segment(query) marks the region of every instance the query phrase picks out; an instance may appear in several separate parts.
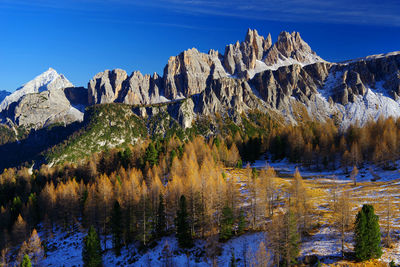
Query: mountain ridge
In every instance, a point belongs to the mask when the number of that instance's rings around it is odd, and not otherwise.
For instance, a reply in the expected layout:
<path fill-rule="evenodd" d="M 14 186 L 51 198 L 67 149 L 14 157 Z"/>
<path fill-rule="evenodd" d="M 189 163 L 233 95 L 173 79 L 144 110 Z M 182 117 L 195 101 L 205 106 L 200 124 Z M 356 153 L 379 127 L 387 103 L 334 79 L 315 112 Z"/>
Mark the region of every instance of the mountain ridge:
<path fill-rule="evenodd" d="M 323 121 L 331 120 L 344 129 L 355 123 L 363 124 L 381 117 L 400 117 L 400 52 L 375 55 L 351 61 L 334 63 L 326 61 L 319 57 L 301 37 L 299 33 L 282 32 L 274 44 L 269 34 L 266 38 L 258 35 L 258 31 L 249 29 L 243 42 L 227 45 L 225 55 L 211 49 L 208 53 L 201 53 L 195 48 L 186 50 L 168 60 L 162 77 L 156 73 L 151 75 L 133 71 L 130 75 L 124 70 L 119 69 L 103 71 L 95 75 L 88 83 L 88 89 L 81 87 L 65 87 L 63 83 L 55 89 L 35 87 L 37 92 L 25 94 L 1 113 L 3 126 L 8 127 L 19 136 L 26 136 L 32 130 L 36 131 L 54 125 L 67 125 L 84 121 L 85 107 L 108 104 L 126 104 L 135 121 L 141 120 L 146 123 L 148 136 L 166 135 L 170 128 L 179 127 L 184 130 L 196 127 L 199 121 L 206 120 L 208 127 L 203 127 L 207 135 L 218 134 L 218 117 L 226 118 L 238 126 L 245 124 L 248 116 L 254 111 L 286 124 L 297 124 L 307 121 Z M 123 136 L 114 137 L 116 143 L 106 143 L 109 148 L 124 144 Z M 109 116 L 109 124 L 114 119 Z M 88 147 L 87 151 L 96 151 Z M 60 79 L 67 79 L 60 75 Z"/>

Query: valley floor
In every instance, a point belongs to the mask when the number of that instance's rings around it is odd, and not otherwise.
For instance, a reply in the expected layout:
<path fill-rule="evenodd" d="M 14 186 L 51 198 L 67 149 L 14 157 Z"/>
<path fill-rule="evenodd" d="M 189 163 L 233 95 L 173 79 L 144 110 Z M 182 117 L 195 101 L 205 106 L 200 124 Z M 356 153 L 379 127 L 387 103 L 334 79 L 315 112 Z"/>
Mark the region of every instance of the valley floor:
<path fill-rule="evenodd" d="M 391 234 L 394 244 L 391 249 L 383 248 L 384 253 L 381 259 L 371 264 L 371 266 L 380 263 L 384 266 L 393 260 L 396 264 L 400 264 L 400 175 L 399 171 L 385 171 L 377 169 L 373 170 L 373 176 L 368 168 L 360 170 L 359 179 L 356 186 L 342 170 L 319 172 L 308 171 L 300 169 L 302 176 L 311 196 L 316 215 L 315 222 L 318 226 L 312 231 L 311 235 L 303 239 L 301 245 L 301 257 L 313 255 L 317 256 L 322 264 L 331 265 L 345 265 L 351 262 L 341 261 L 341 248 L 339 234 L 332 226 L 332 220 L 333 212 L 331 206 L 332 192 L 349 191 L 354 205 L 352 210 L 354 217 L 363 204 L 367 203 L 374 205 L 376 213 L 379 215 L 383 240 L 385 238 L 386 212 L 387 198 L 391 198 L 393 211 L 391 221 Z M 111 238 L 107 243 L 107 249 L 103 256 L 105 266 L 164 266 L 166 246 L 170 249 L 171 261 L 176 266 L 211 266 L 211 261 L 206 258 L 206 241 L 200 240 L 196 241 L 195 247 L 187 253 L 180 250 L 174 236 L 163 237 L 153 248 L 144 251 L 139 251 L 133 245 L 122 250 L 122 255 L 117 258 L 111 248 Z M 82 265 L 81 253 L 82 243 L 85 234 L 77 229 L 70 234 L 57 230 L 53 237 L 49 238 L 47 258 L 43 262 L 43 266 L 58 266 L 63 265 L 78 266 Z M 261 241 L 268 242 L 267 232 L 260 231 L 246 234 L 233 238 L 227 242 L 220 244 L 220 255 L 215 259 L 219 266 L 228 266 L 233 252 L 239 266 L 243 266 L 246 251 L 256 252 Z M 280 188 L 289 184 L 296 166 L 286 162 L 270 163 L 276 170 L 279 177 L 274 180 Z M 227 178 L 236 178 L 244 196 L 246 192 L 244 180 L 243 180 L 245 169 L 226 169 Z M 346 236 L 345 248 L 349 253 L 353 248 L 353 237 L 350 231 Z M 252 167 L 261 168 L 266 165 L 266 160 L 255 162 Z M 381 179 L 373 182 L 374 175 L 378 175 Z M 243 206 L 249 200 L 244 197 Z"/>

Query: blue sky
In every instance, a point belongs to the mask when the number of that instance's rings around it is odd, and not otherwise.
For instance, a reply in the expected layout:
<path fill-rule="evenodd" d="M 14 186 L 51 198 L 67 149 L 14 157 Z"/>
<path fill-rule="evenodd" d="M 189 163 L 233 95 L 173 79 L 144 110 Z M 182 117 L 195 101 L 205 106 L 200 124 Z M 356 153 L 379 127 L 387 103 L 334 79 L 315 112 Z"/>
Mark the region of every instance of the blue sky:
<path fill-rule="evenodd" d="M 143 74 L 157 72 L 162 75 L 163 69 L 169 57 L 175 55 L 188 48 L 195 47 L 204 53 L 213 48 L 223 53 L 226 44 L 243 40 L 247 29 L 255 27 L 262 36 L 271 33 L 274 42 L 281 31 L 299 31 L 304 40 L 323 58 L 329 61 L 338 61 L 375 54 L 400 50 L 400 1 L 376 0 L 251 0 L 149 0 L 145 1 L 125 0 L 0 0 L 0 90 L 12 91 L 24 83 L 51 67 L 62 73 L 73 83 L 78 86 L 86 86 L 88 81 L 97 73 L 106 69 L 121 68 L 130 73 L 135 70 L 140 70 Z"/>

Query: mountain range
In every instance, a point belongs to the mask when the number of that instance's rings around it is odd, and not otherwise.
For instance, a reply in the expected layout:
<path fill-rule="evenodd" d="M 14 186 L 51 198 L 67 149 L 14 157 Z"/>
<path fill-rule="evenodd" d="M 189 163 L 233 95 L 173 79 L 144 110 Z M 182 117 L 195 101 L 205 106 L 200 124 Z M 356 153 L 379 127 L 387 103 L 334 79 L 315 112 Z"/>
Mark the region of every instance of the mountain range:
<path fill-rule="evenodd" d="M 298 32 L 281 32 L 274 44 L 270 34 L 266 37 L 260 36 L 256 30 L 249 29 L 243 41 L 227 45 L 223 54 L 213 50 L 203 54 L 194 48 L 184 51 L 178 55 L 170 57 L 164 69 L 162 76 L 156 73 L 150 75 L 134 71 L 130 75 L 122 69 L 106 70 L 97 74 L 88 82 L 87 89 L 83 87 L 76 87 L 63 75 L 51 68 L 9 95 L 0 92 L 0 117 L 2 125 L 18 132 L 22 127 L 25 132 L 33 130 L 38 131 L 44 127 L 56 124 L 65 126 L 75 122 L 82 122 L 85 117 L 85 107 L 101 104 L 120 103 L 134 106 L 133 111 L 137 116 L 148 119 L 158 114 L 162 104 L 174 104 L 164 111 L 183 128 L 190 128 L 195 120 L 205 116 L 212 117 L 218 115 L 230 118 L 240 126 L 243 116 L 254 109 L 271 116 L 284 123 L 297 123 L 303 120 L 313 120 L 324 121 L 330 118 L 343 129 L 354 123 L 364 124 L 371 119 L 375 120 L 381 117 L 400 117 L 400 52 L 376 55 L 335 63 L 326 61 L 319 57 L 301 37 Z"/>

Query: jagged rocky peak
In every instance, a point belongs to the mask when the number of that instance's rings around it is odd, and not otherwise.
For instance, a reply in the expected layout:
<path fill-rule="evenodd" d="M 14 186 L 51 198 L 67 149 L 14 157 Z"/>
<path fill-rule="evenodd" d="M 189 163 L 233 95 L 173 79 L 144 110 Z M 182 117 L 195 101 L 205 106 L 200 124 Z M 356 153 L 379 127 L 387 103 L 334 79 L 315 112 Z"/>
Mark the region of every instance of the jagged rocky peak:
<path fill-rule="evenodd" d="M 73 87 L 72 83 L 67 80 L 64 75 L 58 73 L 51 68 L 16 90 L 14 93 L 6 97 L 2 103 L 1 115 L 2 123 L 6 123 L 12 126 L 23 126 L 27 129 L 38 129 L 54 123 L 61 123 L 68 124 L 73 122 L 82 120 L 84 107 L 86 106 L 87 92 L 86 88 L 79 88 Z M 81 100 L 82 96 L 86 99 Z"/>
<path fill-rule="evenodd" d="M 265 51 L 266 51 L 270 48 L 272 44 L 271 36 L 269 33 L 266 39 L 265 37 L 265 40 L 263 36 L 259 36 L 257 30 L 253 30 L 249 29 L 246 35 L 246 38 L 244 43 L 247 44 L 253 49 L 257 59 L 259 60 L 263 58 Z"/>
<path fill-rule="evenodd" d="M 105 103 L 110 103 L 117 99 L 118 94 L 122 87 L 122 83 L 126 80 L 128 76 L 125 70 L 119 69 L 115 69 L 111 71 L 110 70 L 106 70 L 97 74 L 89 81 L 88 86 L 88 101 L 89 105 Z"/>
<path fill-rule="evenodd" d="M 269 33 L 267 38 L 260 36 L 256 30 L 249 29 L 246 35 L 245 41 L 241 43 L 237 42 L 233 45 L 231 44 L 226 47 L 223 62 L 225 68 L 229 74 L 242 78 L 250 79 L 257 73 L 270 69 L 274 70 L 280 67 L 295 64 L 306 65 L 318 62 L 323 62 L 324 60 L 319 57 L 300 36 L 300 34 L 296 32 L 291 33 L 285 32 L 281 32 L 276 43 L 272 44 L 271 36 Z"/>
<path fill-rule="evenodd" d="M 265 55 L 265 54 L 272 45 L 271 36 L 269 33 L 266 39 L 258 34 L 257 30 L 248 29 L 244 42 L 240 43 L 238 41 L 234 44 L 227 45 L 225 49 L 224 60 L 224 66 L 229 73 L 240 77 L 244 76 L 245 72 L 249 70 L 257 68 L 256 61 L 261 60 Z"/>
<path fill-rule="evenodd" d="M 275 66 L 295 64 L 306 65 L 318 62 L 323 62 L 324 60 L 318 56 L 302 38 L 298 32 L 294 32 L 290 33 L 284 31 L 279 34 L 277 42 L 273 45 L 267 55 L 263 61 L 269 66 Z"/>
<path fill-rule="evenodd" d="M 116 69 L 111 71 L 107 70 L 99 73 L 88 83 L 88 99 L 89 105 L 98 104 L 111 103 L 113 102 L 130 104 L 134 105 L 139 104 L 143 105 L 164 102 L 168 100 L 163 95 L 162 79 L 156 72 L 152 76 L 148 74 L 143 75 L 140 71 L 134 71 L 131 75 L 127 75 L 126 71 L 120 69 Z"/>
<path fill-rule="evenodd" d="M 201 92 L 206 88 L 207 80 L 210 75 L 215 79 L 227 76 L 221 63 L 219 53 L 213 50 L 210 51 L 209 54 L 201 53 L 197 49 L 193 48 L 185 51 L 176 56 L 170 57 L 167 64 L 164 69 L 164 86 L 165 98 L 174 99 L 181 97 L 187 97 Z"/>
<path fill-rule="evenodd" d="M 308 104 L 313 95 L 318 94 L 318 89 L 322 87 L 329 73 L 330 68 L 330 64 L 321 62 L 303 67 L 297 64 L 284 66 L 276 70 L 269 70 L 256 74 L 250 83 L 258 91 L 260 96 L 270 107 L 283 110 L 290 108 L 290 98 L 293 97 L 300 101 L 301 103 Z"/>
<path fill-rule="evenodd" d="M 69 87 L 73 87 L 73 84 L 62 74 L 58 74 L 57 71 L 50 67 L 49 69 L 36 77 L 16 90 L 16 91 L 9 95 L 5 97 L 5 99 L 1 102 L 0 107 L 0 111 L 5 110 L 13 103 L 18 101 L 27 94 L 38 93 L 49 90 L 60 90 Z"/>
<path fill-rule="evenodd" d="M 150 104 L 162 102 L 166 101 L 168 99 L 162 98 L 162 80 L 156 72 L 152 76 L 148 74 L 143 75 L 140 71 L 134 71 L 123 83 L 122 88 L 116 102 L 120 102 L 128 104 Z"/>

